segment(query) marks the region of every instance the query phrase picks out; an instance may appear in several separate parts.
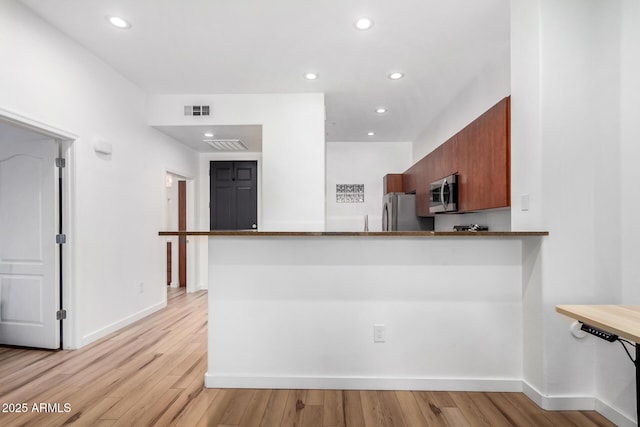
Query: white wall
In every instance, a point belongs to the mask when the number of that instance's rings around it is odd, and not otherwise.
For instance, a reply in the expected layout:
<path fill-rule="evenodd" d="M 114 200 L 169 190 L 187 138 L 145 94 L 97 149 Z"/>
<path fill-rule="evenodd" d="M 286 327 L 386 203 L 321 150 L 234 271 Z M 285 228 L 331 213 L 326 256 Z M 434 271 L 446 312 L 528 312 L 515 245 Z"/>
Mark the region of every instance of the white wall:
<path fill-rule="evenodd" d="M 640 116 L 640 63 L 640 28 L 637 24 L 640 20 L 640 3 L 633 0 L 622 0 L 621 13 L 621 114 L 620 118 L 621 126 L 621 193 L 623 204 L 621 223 L 622 255 L 622 301 L 629 304 L 636 303 L 640 300 L 640 286 L 638 286 L 638 265 L 637 261 L 640 257 L 640 227 L 636 226 L 640 209 L 640 192 L 637 187 L 640 182 L 640 147 L 638 143 L 640 139 L 640 128 L 637 121 Z"/>
<path fill-rule="evenodd" d="M 638 281 L 640 275 L 638 261 L 640 257 L 640 228 L 636 226 L 640 209 L 640 193 L 637 186 L 640 181 L 640 144 L 640 129 L 637 124 L 640 113 L 640 50 L 640 25 L 640 3 L 633 0 L 621 0 L 619 5 L 617 25 L 619 29 L 621 43 L 620 48 L 620 149 L 615 154 L 620 156 L 620 193 L 622 206 L 617 237 L 620 241 L 621 287 L 619 291 L 612 289 L 612 294 L 620 293 L 620 302 L 624 304 L 637 304 L 640 300 L 640 287 Z M 635 395 L 632 365 L 618 345 L 608 345 L 604 343 L 598 343 L 596 372 L 598 372 L 597 397 L 632 418 L 635 413 Z M 611 137 L 604 137 L 601 147 L 606 150 L 611 143 Z"/>
<path fill-rule="evenodd" d="M 426 124 L 425 128 L 414 142 L 413 147 L 413 164 L 421 159 L 458 132 L 502 99 L 510 94 L 510 59 L 509 46 L 505 46 L 504 50 L 494 58 L 488 58 L 487 62 L 481 72 L 456 95 L 445 109 L 440 112 L 430 123 Z"/>
<path fill-rule="evenodd" d="M 187 94 L 169 95 L 153 95 L 149 97 L 149 123 L 154 126 L 198 125 L 262 125 L 262 167 L 259 185 L 262 191 L 261 220 L 257 227 L 262 231 L 287 230 L 324 230 L 325 211 L 324 200 L 325 185 L 324 94 L 307 94 L 191 95 Z M 194 117 L 184 116 L 183 105 L 211 105 L 212 117 Z"/>
<path fill-rule="evenodd" d="M 624 192 L 630 193 L 625 183 L 635 172 L 620 166 L 637 164 L 638 148 L 630 143 L 634 136 L 630 117 L 637 116 L 637 83 L 632 82 L 638 71 L 637 57 L 628 64 L 622 60 L 621 47 L 628 52 L 638 48 L 638 31 L 630 28 L 638 22 L 638 8 L 633 2 L 568 0 L 531 0 L 512 2 L 512 225 L 514 230 L 545 229 L 551 233 L 539 248 L 533 246 L 526 251 L 531 267 L 524 284 L 524 378 L 530 387 L 529 394 L 546 408 L 595 407 L 619 424 L 626 425 L 635 417 L 635 406 L 629 389 L 634 369 L 618 344 L 608 344 L 591 337 L 579 341 L 568 334 L 571 320 L 555 313 L 555 304 L 620 303 L 622 274 L 626 263 L 638 264 L 623 255 L 622 220 L 631 225 L 633 212 L 626 209 L 637 202 L 620 201 Z M 521 210 L 521 195 L 530 195 L 530 210 Z M 628 120 L 621 137 L 630 144 L 621 144 L 620 116 Z M 613 209 L 602 202 L 603 193 L 616 202 Z M 627 88 L 636 88 L 630 98 L 623 96 Z M 621 35 L 621 22 L 626 23 Z"/>
<path fill-rule="evenodd" d="M 256 160 L 258 164 L 258 227 L 259 231 L 295 230 L 312 231 L 325 229 L 325 152 L 324 129 L 324 94 L 310 94 L 207 95 L 153 95 L 149 97 L 149 123 L 154 126 L 199 125 L 262 125 L 262 153 L 201 153 L 199 157 L 197 222 L 196 227 L 200 230 L 209 230 L 209 160 Z M 206 289 L 208 281 L 208 253 L 205 239 L 189 237 L 199 262 L 195 289 Z M 211 105 L 212 117 L 194 117 L 184 116 L 183 105 Z"/>
<path fill-rule="evenodd" d="M 209 287 L 209 310 L 208 369 L 205 379 L 207 387 L 328 388 L 442 390 L 487 390 L 520 391 L 522 368 L 521 313 L 521 243 L 520 239 L 368 237 L 210 237 L 210 269 L 217 272 Z M 386 342 L 373 343 L 373 324 L 385 324 Z"/>
<path fill-rule="evenodd" d="M 68 317 L 76 332 L 67 346 L 81 346 L 166 304 L 163 240 L 156 233 L 164 226 L 165 196 L 165 171 L 169 169 L 194 176 L 198 167 L 195 153 L 147 126 L 146 95 L 96 57 L 14 1 L 1 1 L 0 6 L 0 28 L 7 37 L 0 37 L 1 76 L 0 81 L 0 107 L 80 136 L 73 146 L 72 170 L 75 176 L 72 187 L 75 204 L 73 211 L 74 227 L 69 232 L 69 244 L 73 251 L 72 274 L 74 297 L 68 304 Z M 97 137 L 113 144 L 113 156 L 97 156 L 92 146 Z M 144 293 L 140 293 L 140 283 L 144 283 Z"/>
<path fill-rule="evenodd" d="M 364 215 L 368 215 L 369 231 L 381 231 L 382 223 L 383 176 L 389 173 L 402 173 L 411 166 L 411 142 L 328 142 L 326 150 L 326 231 L 364 231 Z M 336 203 L 336 184 L 364 184 L 365 192 L 364 203 Z"/>

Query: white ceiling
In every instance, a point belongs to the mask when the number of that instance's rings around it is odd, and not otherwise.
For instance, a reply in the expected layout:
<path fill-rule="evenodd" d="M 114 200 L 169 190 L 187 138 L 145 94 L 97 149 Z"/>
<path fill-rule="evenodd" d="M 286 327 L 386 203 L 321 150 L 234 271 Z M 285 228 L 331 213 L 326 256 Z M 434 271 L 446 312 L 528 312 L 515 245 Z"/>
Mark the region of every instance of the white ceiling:
<path fill-rule="evenodd" d="M 197 151 L 202 152 L 206 152 L 215 151 L 203 140 L 232 140 L 236 139 L 242 141 L 247 147 L 247 151 L 254 152 L 262 152 L 262 125 L 237 125 L 215 126 L 202 126 L 156 126 L 157 129 L 175 139 L 182 142 Z M 214 137 L 204 137 L 205 132 L 214 134 Z"/>
<path fill-rule="evenodd" d="M 139 0 L 20 0 L 36 13 L 86 47 L 148 93 L 199 93 L 203 94 L 288 93 L 325 92 L 327 141 L 413 141 L 425 127 L 472 78 L 491 60 L 509 54 L 509 0 Z M 133 28 L 118 31 L 105 20 L 107 15 L 118 15 L 130 21 Z M 371 17 L 376 24 L 368 31 L 357 31 L 352 24 L 360 16 Z M 386 77 L 392 70 L 405 73 L 405 78 L 395 82 Z M 320 78 L 309 82 L 303 75 L 311 70 Z M 389 110 L 385 115 L 378 115 L 374 110 L 382 105 Z M 165 132 L 179 138 L 180 128 Z M 375 137 L 367 136 L 368 131 L 375 131 Z"/>

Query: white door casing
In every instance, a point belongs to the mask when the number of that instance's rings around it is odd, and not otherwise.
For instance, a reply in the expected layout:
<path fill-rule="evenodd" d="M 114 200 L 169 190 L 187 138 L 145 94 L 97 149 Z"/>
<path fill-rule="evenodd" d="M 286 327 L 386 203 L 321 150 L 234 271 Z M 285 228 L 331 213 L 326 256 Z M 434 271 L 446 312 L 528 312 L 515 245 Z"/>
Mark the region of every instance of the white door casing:
<path fill-rule="evenodd" d="M 55 163 L 57 144 L 50 138 L 37 141 L 15 141 L 3 139 L 0 143 L 0 344 L 54 349 L 60 347 L 60 323 L 56 318 L 60 295 L 60 286 L 58 278 L 57 246 L 55 242 L 57 218 L 56 199 L 56 170 Z"/>

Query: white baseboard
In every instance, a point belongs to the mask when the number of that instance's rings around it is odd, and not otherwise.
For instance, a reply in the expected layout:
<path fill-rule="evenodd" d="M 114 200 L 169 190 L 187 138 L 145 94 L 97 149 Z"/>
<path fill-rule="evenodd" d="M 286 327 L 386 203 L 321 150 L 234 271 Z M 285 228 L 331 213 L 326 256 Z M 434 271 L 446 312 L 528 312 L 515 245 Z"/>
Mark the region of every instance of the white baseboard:
<path fill-rule="evenodd" d="M 523 392 L 540 407 L 546 410 L 595 410 L 595 398 L 591 396 L 552 396 L 544 395 L 526 381 L 522 381 L 523 387 Z"/>
<path fill-rule="evenodd" d="M 610 406 L 599 400 L 596 400 L 596 411 L 612 422 L 619 427 L 634 427 L 638 425 L 630 418 L 618 411 L 614 409 Z"/>
<path fill-rule="evenodd" d="M 638 425 L 625 415 L 598 399 L 592 396 L 552 396 L 544 395 L 526 381 L 522 381 L 523 392 L 540 407 L 546 410 L 595 410 L 613 423 L 620 427 L 630 427 Z"/>
<path fill-rule="evenodd" d="M 223 376 L 207 373 L 205 375 L 205 388 L 263 388 L 286 389 L 327 389 L 350 390 L 427 390 L 450 391 L 480 391 L 503 392 L 522 392 L 522 381 L 515 379 L 450 379 L 428 378 L 385 378 L 363 377 L 271 377 L 241 376 Z"/>
<path fill-rule="evenodd" d="M 203 290 L 208 290 L 208 284 L 206 283 L 195 283 L 197 284 L 193 285 L 193 290 L 189 292 L 195 292 Z"/>
<path fill-rule="evenodd" d="M 80 347 L 87 345 L 107 335 L 133 323 L 153 313 L 166 307 L 168 302 L 166 300 L 124 318 L 116 322 L 110 324 L 103 328 L 83 336 L 81 339 Z"/>
<path fill-rule="evenodd" d="M 188 283 L 186 288 L 186 292 L 188 293 L 192 293 L 197 292 L 203 290 L 208 290 L 208 288 L 207 284 L 197 283 Z"/>

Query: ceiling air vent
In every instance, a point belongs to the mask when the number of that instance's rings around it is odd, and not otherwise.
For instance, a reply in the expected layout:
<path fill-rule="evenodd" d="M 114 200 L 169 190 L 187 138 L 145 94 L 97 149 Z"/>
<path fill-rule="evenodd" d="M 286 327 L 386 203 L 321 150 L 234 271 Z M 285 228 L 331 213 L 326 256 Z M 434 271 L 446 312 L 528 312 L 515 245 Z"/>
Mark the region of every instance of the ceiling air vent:
<path fill-rule="evenodd" d="M 228 139 L 224 140 L 203 140 L 216 151 L 246 151 L 248 148 L 239 140 L 235 139 Z"/>
<path fill-rule="evenodd" d="M 210 106 L 208 105 L 188 105 L 184 106 L 184 115 L 187 116 L 209 116 L 210 114 Z"/>

